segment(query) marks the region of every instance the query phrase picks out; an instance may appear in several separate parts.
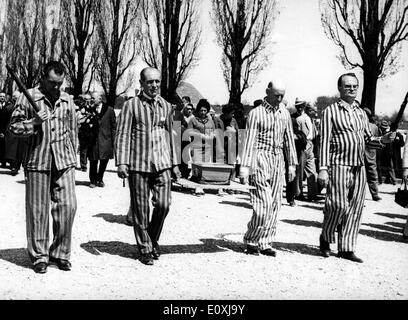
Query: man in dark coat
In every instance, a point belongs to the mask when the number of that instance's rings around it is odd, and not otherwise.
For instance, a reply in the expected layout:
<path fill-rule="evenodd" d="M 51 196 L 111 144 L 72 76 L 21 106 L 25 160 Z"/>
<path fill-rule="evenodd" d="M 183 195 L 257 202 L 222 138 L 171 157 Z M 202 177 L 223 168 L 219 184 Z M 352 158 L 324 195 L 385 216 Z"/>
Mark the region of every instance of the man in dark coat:
<path fill-rule="evenodd" d="M 0 159 L 1 167 L 4 168 L 6 167 L 5 150 L 5 136 L 7 129 L 8 124 L 9 122 L 9 118 L 7 114 L 6 105 L 7 105 L 6 98 L 6 94 L 2 92 L 0 92 Z"/>
<path fill-rule="evenodd" d="M 88 158 L 90 162 L 90 168 L 89 175 L 91 188 L 100 187 L 104 187 L 103 178 L 109 159 L 113 159 L 114 153 L 114 142 L 116 131 L 116 116 L 113 108 L 103 103 L 102 98 L 102 93 L 98 92 L 93 92 L 91 95 L 91 100 L 98 116 L 98 122 L 93 131 L 92 143 L 88 151 Z M 99 169 L 98 166 L 98 161 L 99 163 Z"/>

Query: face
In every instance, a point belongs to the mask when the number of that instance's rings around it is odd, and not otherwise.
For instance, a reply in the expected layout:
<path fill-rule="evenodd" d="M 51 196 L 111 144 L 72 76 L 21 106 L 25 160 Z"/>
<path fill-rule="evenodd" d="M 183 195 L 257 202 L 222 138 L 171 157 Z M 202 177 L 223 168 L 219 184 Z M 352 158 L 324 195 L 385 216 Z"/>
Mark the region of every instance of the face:
<path fill-rule="evenodd" d="M 341 99 L 345 100 L 346 101 L 351 101 L 355 99 L 356 99 L 359 86 L 358 81 L 357 79 L 351 76 L 346 76 L 342 78 L 342 83 L 340 87 L 337 89 L 339 90 Z"/>
<path fill-rule="evenodd" d="M 102 101 L 102 96 L 100 94 L 96 93 L 92 93 L 90 96 L 90 101 L 91 105 L 95 106 L 95 107 L 99 105 Z"/>
<path fill-rule="evenodd" d="M 268 87 L 266 91 L 267 95 L 268 101 L 272 106 L 277 106 L 281 103 L 283 99 L 285 94 L 285 90 L 284 88 L 276 87 L 272 85 L 272 87 Z"/>
<path fill-rule="evenodd" d="M 231 111 L 230 113 L 226 113 L 225 116 L 226 120 L 227 118 L 228 120 L 233 118 L 235 113 L 235 111 Z"/>
<path fill-rule="evenodd" d="M 201 107 L 198 111 L 198 113 L 199 117 L 203 119 L 207 116 L 208 112 L 208 111 L 205 107 Z"/>
<path fill-rule="evenodd" d="M 159 71 L 155 69 L 147 69 L 144 73 L 144 79 L 141 79 L 140 82 L 142 88 L 145 94 L 152 98 L 154 98 L 160 94 L 161 75 Z"/>
<path fill-rule="evenodd" d="M 184 113 L 186 117 L 187 115 L 187 117 L 191 115 L 193 111 L 193 107 L 191 105 L 187 105 L 184 109 Z"/>
<path fill-rule="evenodd" d="M 60 94 L 60 89 L 64 81 L 65 76 L 64 74 L 60 75 L 56 74 L 54 70 L 51 70 L 48 75 L 43 80 L 43 85 L 45 90 L 52 98 L 56 100 L 59 98 Z"/>
<path fill-rule="evenodd" d="M 6 95 L 4 93 L 0 93 L 0 103 L 4 103 L 6 100 Z"/>

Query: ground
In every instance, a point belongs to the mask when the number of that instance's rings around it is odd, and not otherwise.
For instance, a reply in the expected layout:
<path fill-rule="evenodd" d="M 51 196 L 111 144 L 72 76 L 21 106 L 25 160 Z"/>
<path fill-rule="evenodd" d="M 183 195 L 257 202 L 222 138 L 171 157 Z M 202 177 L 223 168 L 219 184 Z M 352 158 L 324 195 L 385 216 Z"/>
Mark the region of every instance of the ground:
<path fill-rule="evenodd" d="M 89 189 L 87 172 L 76 171 L 78 207 L 73 229 L 72 271 L 66 273 L 52 266 L 44 276 L 33 272 L 26 251 L 24 196 L 24 176 L 22 172 L 13 178 L 4 168 L 0 173 L 0 299 L 150 299 L 155 300 L 170 299 L 174 300 L 187 299 L 260 299 L 264 300 L 281 299 L 331 299 L 408 299 L 408 242 L 403 239 L 401 233 L 407 218 L 408 211 L 395 204 L 393 199 L 397 186 L 380 185 L 381 202 L 374 202 L 367 196 L 362 224 L 356 254 L 365 260 L 362 265 L 335 257 L 336 246 L 332 244 L 333 256 L 326 259 L 319 255 L 318 240 L 321 228 L 323 203 L 298 202 L 296 207 L 287 207 L 285 199 L 279 218 L 276 241 L 277 258 L 244 255 L 242 239 L 252 212 L 248 192 L 220 197 L 215 194 L 207 194 L 203 197 L 196 197 L 189 192 L 174 191 L 171 210 L 166 220 L 160 242 L 163 254 L 154 266 L 145 266 L 137 260 L 135 240 L 132 228 L 124 224 L 129 202 L 128 186 L 124 189 L 111 160 L 105 178 L 106 188 Z"/>

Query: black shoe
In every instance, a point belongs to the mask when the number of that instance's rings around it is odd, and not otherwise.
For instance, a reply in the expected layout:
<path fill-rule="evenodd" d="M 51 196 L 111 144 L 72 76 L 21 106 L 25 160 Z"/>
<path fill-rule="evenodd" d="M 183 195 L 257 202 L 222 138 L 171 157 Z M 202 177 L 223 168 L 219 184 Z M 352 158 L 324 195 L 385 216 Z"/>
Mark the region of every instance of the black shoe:
<path fill-rule="evenodd" d="M 128 226 L 133 226 L 133 221 L 129 220 L 131 219 L 126 218 L 125 220 L 125 224 Z"/>
<path fill-rule="evenodd" d="M 296 206 L 296 202 L 293 200 L 289 202 L 289 206 L 294 207 Z"/>
<path fill-rule="evenodd" d="M 373 201 L 379 201 L 383 199 L 377 195 L 373 195 L 375 196 L 372 196 Z"/>
<path fill-rule="evenodd" d="M 38 262 L 40 263 L 35 264 L 33 267 L 35 273 L 43 274 L 47 272 L 47 263 L 43 262 Z"/>
<path fill-rule="evenodd" d="M 328 242 L 324 239 L 322 235 L 321 234 L 319 239 L 320 245 L 320 250 L 323 257 L 330 257 L 331 249 L 330 251 L 330 246 L 329 242 Z"/>
<path fill-rule="evenodd" d="M 51 257 L 49 259 L 50 263 L 56 264 L 59 269 L 65 271 L 70 271 L 72 266 L 70 262 L 68 260 L 55 258 Z"/>
<path fill-rule="evenodd" d="M 140 259 L 139 257 L 140 262 L 141 262 L 146 265 L 153 265 L 154 263 L 153 258 L 151 253 L 147 253 L 145 254 L 141 254 Z"/>
<path fill-rule="evenodd" d="M 268 249 L 262 250 L 259 252 L 263 255 L 269 256 L 276 257 L 276 251 L 272 250 L 274 249 L 269 248 Z"/>
<path fill-rule="evenodd" d="M 255 256 L 259 255 L 259 249 L 256 247 L 251 245 L 247 245 L 246 248 L 245 253 L 251 255 L 257 255 Z"/>
<path fill-rule="evenodd" d="M 305 197 L 306 196 L 300 195 L 298 196 L 296 196 L 295 199 L 301 201 L 305 201 L 306 202 L 307 201 Z"/>
<path fill-rule="evenodd" d="M 354 252 L 351 252 L 339 251 L 337 257 L 340 258 L 346 259 L 351 261 L 359 263 L 363 263 L 363 260 L 355 255 Z"/>
<path fill-rule="evenodd" d="M 79 169 L 83 172 L 86 172 L 87 170 L 86 166 L 85 168 L 83 168 Z"/>
<path fill-rule="evenodd" d="M 158 246 L 157 247 L 153 247 L 152 254 L 152 256 L 154 260 L 158 260 L 161 254 L 160 253 Z"/>
<path fill-rule="evenodd" d="M 18 169 L 14 168 L 11 169 L 11 174 L 12 176 L 16 176 L 18 173 Z"/>
<path fill-rule="evenodd" d="M 99 187 L 103 188 L 104 186 L 105 188 L 105 185 L 103 181 L 98 181 L 100 182 L 96 182 L 96 186 Z"/>

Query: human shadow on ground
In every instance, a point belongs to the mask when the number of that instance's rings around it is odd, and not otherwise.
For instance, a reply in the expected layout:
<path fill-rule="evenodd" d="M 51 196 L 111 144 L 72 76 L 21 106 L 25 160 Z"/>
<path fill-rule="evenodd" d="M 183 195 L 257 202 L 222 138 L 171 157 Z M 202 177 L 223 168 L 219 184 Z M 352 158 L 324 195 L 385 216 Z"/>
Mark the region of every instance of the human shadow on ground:
<path fill-rule="evenodd" d="M 394 195 L 396 192 L 396 190 L 392 192 L 383 191 L 379 191 L 378 193 L 383 194 Z"/>
<path fill-rule="evenodd" d="M 384 224 L 378 224 L 366 223 L 361 224 L 364 226 L 368 226 L 369 227 L 374 228 L 388 232 L 400 233 L 402 232 L 402 228 L 398 228 Z"/>
<path fill-rule="evenodd" d="M 389 232 L 374 230 L 360 229 L 359 233 L 363 235 L 368 236 L 374 238 L 378 240 L 387 241 L 397 242 L 408 243 L 408 240 L 404 239 L 402 234 L 402 230 L 398 229 L 397 233 L 393 232 Z M 395 230 L 394 227 L 393 230 Z M 378 225 L 373 225 L 376 226 Z"/>
<path fill-rule="evenodd" d="M 103 218 L 106 222 L 120 224 L 126 225 L 126 215 L 116 215 L 109 213 L 102 213 L 92 216 L 98 218 Z"/>
<path fill-rule="evenodd" d="M 321 211 L 323 210 L 323 207 L 321 206 L 317 207 L 309 204 L 303 204 L 301 203 L 300 202 L 299 207 L 306 208 L 314 210 Z M 315 203 L 318 205 L 319 205 L 319 203 Z"/>
<path fill-rule="evenodd" d="M 24 180 L 18 180 L 20 181 L 16 181 L 16 183 L 21 184 L 26 184 L 26 181 Z"/>
<path fill-rule="evenodd" d="M 405 223 L 391 222 L 387 222 L 384 224 L 389 225 L 395 227 L 395 228 L 404 229 L 405 225 Z"/>
<path fill-rule="evenodd" d="M 166 245 L 160 246 L 160 251 L 162 255 L 171 254 L 191 254 L 210 253 L 214 253 L 226 251 L 226 249 L 239 250 L 222 240 L 208 239 L 199 239 L 204 243 L 200 244 L 178 245 Z M 117 255 L 126 258 L 137 258 L 139 257 L 137 245 L 133 245 L 116 241 L 107 242 L 99 241 L 90 241 L 90 242 L 81 244 L 80 247 L 86 251 L 94 255 L 100 255 L 101 253 L 105 253 L 113 255 Z M 224 248 L 219 246 L 220 242 L 223 244 L 225 243 Z"/>
<path fill-rule="evenodd" d="M 302 220 L 298 219 L 299 220 L 295 220 L 283 219 L 285 220 L 281 220 L 281 222 L 300 226 L 309 227 L 322 228 L 322 223 L 317 221 Z"/>
<path fill-rule="evenodd" d="M 75 181 L 75 185 L 78 186 L 89 186 L 90 184 L 90 182 L 88 181 Z"/>
<path fill-rule="evenodd" d="M 238 207 L 242 207 L 247 209 L 251 209 L 253 208 L 251 204 L 247 202 L 230 201 L 221 201 L 220 204 L 229 205 Z"/>
<path fill-rule="evenodd" d="M 3 260 L 10 262 L 18 266 L 31 269 L 31 263 L 28 256 L 27 251 L 25 248 L 21 248 L 17 249 L 8 249 L 0 250 L 0 259 Z"/>
<path fill-rule="evenodd" d="M 405 220 L 407 219 L 407 215 L 396 214 L 392 213 L 384 213 L 376 212 L 378 213 L 374 213 L 374 214 L 389 218 L 394 219 L 401 219 Z"/>
<path fill-rule="evenodd" d="M 4 170 L 0 170 L 0 175 L 12 175 L 11 171 L 6 169 Z"/>

